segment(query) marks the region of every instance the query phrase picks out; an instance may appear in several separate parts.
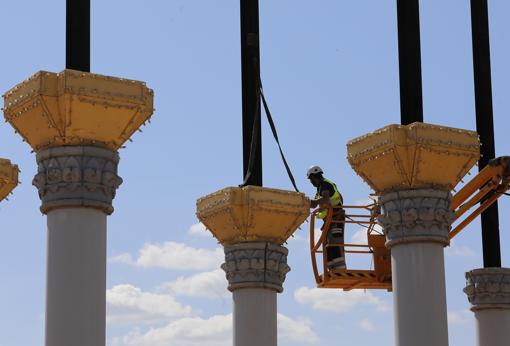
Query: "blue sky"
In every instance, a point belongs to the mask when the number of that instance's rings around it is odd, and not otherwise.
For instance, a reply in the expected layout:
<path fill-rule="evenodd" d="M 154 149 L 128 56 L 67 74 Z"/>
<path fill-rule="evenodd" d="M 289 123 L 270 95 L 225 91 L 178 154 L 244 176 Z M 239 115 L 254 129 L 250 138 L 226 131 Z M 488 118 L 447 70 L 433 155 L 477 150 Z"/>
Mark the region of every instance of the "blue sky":
<path fill-rule="evenodd" d="M 231 300 L 218 267 L 222 255 L 214 239 L 196 225 L 195 200 L 202 195 L 242 182 L 241 113 L 238 0 L 137 0 L 92 1 L 92 72 L 146 81 L 155 92 L 155 112 L 152 123 L 121 151 L 120 175 L 125 179 L 114 202 L 116 211 L 108 220 L 108 345 L 229 345 Z M 308 166 L 319 163 L 342 190 L 347 204 L 365 200 L 370 190 L 347 165 L 345 143 L 350 139 L 399 120 L 398 62 L 395 1 L 289 0 L 270 1 L 260 0 L 261 18 L 262 79 L 282 143 L 301 188 L 310 195 L 314 191 L 303 176 Z M 36 170 L 35 157 L 7 123 L 0 127 L 0 154 L 21 166 L 21 183 L 10 200 L 0 204 L 1 231 L 0 259 L 0 346 L 43 346 L 45 274 L 45 217 L 40 214 L 36 189 L 30 184 Z M 390 293 L 379 292 L 316 290 L 309 262 L 306 225 L 288 245 L 291 270 L 285 283 L 285 292 L 279 296 L 280 345 L 330 345 L 345 344 L 390 346 L 394 343 Z M 426 122 L 469 129 L 475 129 L 469 1 L 422 0 L 421 13 L 424 113 Z M 0 19 L 3 45 L 0 85 L 2 93 L 38 70 L 61 71 L 64 67 L 65 1 L 51 0 L 3 1 Z M 474 346 L 474 324 L 463 289 L 465 271 L 482 266 L 479 224 L 475 221 L 446 251 L 446 264 L 450 346 Z M 508 139 L 510 100 L 508 93 L 510 50 L 510 2 L 490 1 L 494 108 L 498 156 L 510 153 Z M 291 189 L 269 130 L 264 124 L 264 181 L 266 186 Z M 503 263 L 508 265 L 509 220 L 501 217 Z M 500 215 L 510 213 L 508 197 L 500 202 Z M 354 227 L 346 229 L 350 240 L 358 230 Z"/>

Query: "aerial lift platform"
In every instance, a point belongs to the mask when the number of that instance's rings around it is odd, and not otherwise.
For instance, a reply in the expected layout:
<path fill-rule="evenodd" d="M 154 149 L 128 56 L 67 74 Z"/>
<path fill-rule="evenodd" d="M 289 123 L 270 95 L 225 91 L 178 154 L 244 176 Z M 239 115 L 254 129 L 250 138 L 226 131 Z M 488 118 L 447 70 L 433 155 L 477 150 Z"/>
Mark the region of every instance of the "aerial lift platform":
<path fill-rule="evenodd" d="M 354 289 L 381 289 L 392 290 L 391 258 L 391 252 L 385 245 L 385 236 L 375 228 L 380 211 L 380 207 L 375 200 L 372 204 L 361 206 L 351 206 L 327 207 L 329 210 L 319 237 L 316 239 L 315 228 L 317 213 L 325 207 L 321 206 L 312 212 L 310 222 L 310 244 L 312 268 L 318 288 L 338 288 L 347 291 Z M 449 234 L 449 240 L 458 235 L 470 223 L 503 195 L 508 195 L 507 191 L 510 189 L 510 156 L 503 156 L 490 161 L 489 164 L 452 196 L 451 208 L 454 213 L 454 226 Z M 373 256 L 373 269 L 330 269 L 327 265 L 326 252 L 327 247 L 338 247 L 343 249 L 344 253 L 367 255 Z M 357 224 L 367 228 L 367 244 L 326 244 L 327 231 L 331 223 Z M 333 219 L 333 214 L 339 214 L 344 216 L 341 220 Z M 334 213 L 335 209 L 341 209 L 341 212 Z M 320 266 L 322 273 L 318 270 Z M 478 204 L 477 208 L 471 211 Z"/>

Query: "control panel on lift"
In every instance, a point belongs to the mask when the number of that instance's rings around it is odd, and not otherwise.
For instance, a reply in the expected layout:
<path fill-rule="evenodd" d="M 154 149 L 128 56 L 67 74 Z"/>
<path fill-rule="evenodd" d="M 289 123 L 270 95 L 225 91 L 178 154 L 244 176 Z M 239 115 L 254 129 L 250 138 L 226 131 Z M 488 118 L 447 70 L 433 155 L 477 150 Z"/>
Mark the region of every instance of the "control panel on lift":
<path fill-rule="evenodd" d="M 381 289 L 392 290 L 391 258 L 391 252 L 385 245 L 385 237 L 377 227 L 377 219 L 380 213 L 380 207 L 375 200 L 372 204 L 361 206 L 352 206 L 328 207 L 328 213 L 318 235 L 315 228 L 318 212 L 326 207 L 322 206 L 312 212 L 310 220 L 310 244 L 312 268 L 318 288 L 338 288 L 348 291 L 354 289 Z M 503 195 L 508 195 L 507 191 L 510 189 L 510 156 L 503 156 L 493 160 L 457 192 L 452 197 L 451 207 L 454 214 L 453 227 L 449 235 L 450 240 L 461 232 L 471 222 Z M 371 268 L 359 269 L 348 268 L 340 269 L 329 268 L 327 264 L 327 251 L 328 247 L 338 247 L 346 254 L 365 255 L 372 256 Z M 349 231 L 348 224 L 354 224 L 364 227 L 366 231 L 366 244 L 332 244 L 327 242 L 327 231 L 332 223 L 344 223 L 344 231 Z M 341 218 L 335 219 L 333 218 L 342 214 Z M 334 209 L 342 209 L 341 213 Z M 477 209 L 471 210 L 478 205 Z"/>

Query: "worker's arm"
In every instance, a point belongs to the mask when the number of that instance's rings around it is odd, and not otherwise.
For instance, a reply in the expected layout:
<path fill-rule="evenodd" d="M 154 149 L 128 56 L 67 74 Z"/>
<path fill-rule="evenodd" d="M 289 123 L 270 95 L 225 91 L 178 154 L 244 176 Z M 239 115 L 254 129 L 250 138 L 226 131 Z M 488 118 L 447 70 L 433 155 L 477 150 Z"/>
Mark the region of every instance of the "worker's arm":
<path fill-rule="evenodd" d="M 319 205 L 323 206 L 325 205 L 329 205 L 330 203 L 330 191 L 326 190 L 325 190 L 321 192 L 321 197 L 317 199 L 311 200 L 311 202 L 310 204 L 311 208 L 315 208 Z"/>

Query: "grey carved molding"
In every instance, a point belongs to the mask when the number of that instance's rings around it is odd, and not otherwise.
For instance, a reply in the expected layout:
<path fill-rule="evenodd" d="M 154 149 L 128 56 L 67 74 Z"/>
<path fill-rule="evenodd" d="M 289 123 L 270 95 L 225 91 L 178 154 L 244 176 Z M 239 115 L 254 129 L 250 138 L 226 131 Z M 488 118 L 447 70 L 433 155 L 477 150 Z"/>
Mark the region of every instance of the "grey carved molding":
<path fill-rule="evenodd" d="M 416 242 L 437 242 L 445 245 L 449 244 L 448 234 L 450 230 L 453 217 L 453 213 L 450 209 L 451 196 L 449 192 L 432 189 L 418 189 L 414 190 L 405 190 L 388 193 L 379 198 L 379 202 L 382 207 L 381 215 L 378 217 L 378 221 L 382 226 L 387 239 L 386 245 L 390 247 L 398 244 Z"/>
<path fill-rule="evenodd" d="M 471 310 L 476 311 L 486 309 L 510 309 L 510 268 L 484 268 L 482 269 L 476 269 L 466 273 L 466 286 L 463 291 L 468 295 L 468 299 L 472 306 Z"/>
<path fill-rule="evenodd" d="M 240 243 L 225 247 L 225 262 L 221 267 L 226 273 L 226 277 L 229 283 L 228 289 L 232 291 L 243 288 L 265 288 L 275 290 L 278 292 L 283 292 L 283 283 L 290 268 L 287 264 L 287 257 L 288 251 L 285 247 L 265 242 L 252 242 L 248 243 Z"/>
<path fill-rule="evenodd" d="M 68 207 L 87 207 L 99 209 L 108 214 L 113 212 L 112 201 L 118 188 L 123 181 L 117 174 L 117 168 L 119 160 L 118 153 L 107 149 L 87 146 L 61 146 L 38 151 L 36 158 L 38 166 L 38 171 L 33 180 L 33 185 L 37 187 L 41 201 L 41 212 L 46 213 L 54 209 Z"/>

